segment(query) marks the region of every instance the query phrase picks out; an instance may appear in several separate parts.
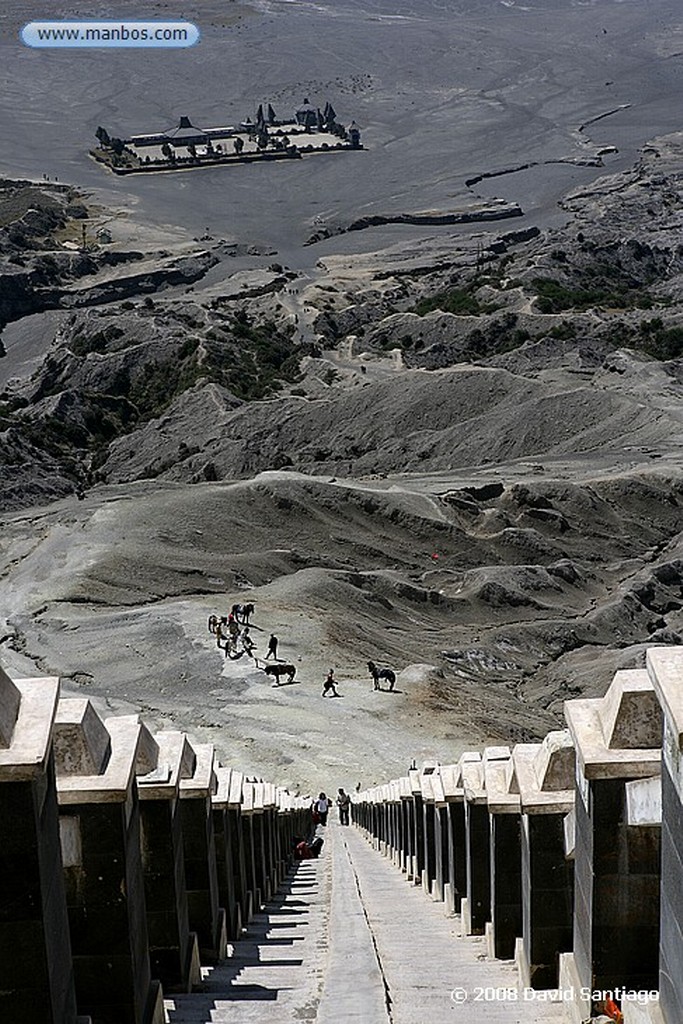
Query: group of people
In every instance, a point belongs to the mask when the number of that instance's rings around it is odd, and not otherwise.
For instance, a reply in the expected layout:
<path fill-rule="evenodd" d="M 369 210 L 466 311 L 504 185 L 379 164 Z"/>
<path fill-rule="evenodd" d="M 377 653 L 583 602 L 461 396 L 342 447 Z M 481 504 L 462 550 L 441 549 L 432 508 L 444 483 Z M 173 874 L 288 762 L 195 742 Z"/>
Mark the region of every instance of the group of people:
<path fill-rule="evenodd" d="M 314 834 L 318 825 L 326 826 L 329 812 L 333 802 L 323 791 L 311 804 L 311 815 L 312 827 L 311 836 L 308 840 L 299 836 L 295 836 L 293 842 L 294 855 L 298 860 L 311 859 L 317 859 L 321 853 L 324 842 L 322 836 Z M 351 798 L 340 786 L 335 802 L 338 810 L 340 825 L 349 825 Z"/>
<path fill-rule="evenodd" d="M 311 803 L 311 812 L 314 825 L 319 824 L 323 826 L 327 826 L 327 819 L 332 803 L 331 799 L 326 796 L 325 792 L 321 792 L 316 800 Z M 340 825 L 349 825 L 349 818 L 351 799 L 349 795 L 340 787 L 335 801 L 338 810 Z"/>
<path fill-rule="evenodd" d="M 254 611 L 254 604 L 234 604 L 227 616 L 210 615 L 208 621 L 208 629 L 216 638 L 217 646 L 225 651 L 225 656 L 234 658 L 239 657 L 244 653 L 256 660 L 256 645 L 250 633 L 250 618 Z M 278 638 L 275 634 L 270 634 L 265 660 L 272 658 L 277 660 Z"/>
<path fill-rule="evenodd" d="M 265 664 L 259 666 L 259 658 L 256 653 L 257 646 L 250 633 L 250 619 L 254 612 L 254 604 L 233 604 L 227 616 L 210 615 L 208 621 L 209 632 L 215 636 L 217 646 L 225 651 L 225 657 L 236 660 L 244 654 L 253 659 L 257 667 L 262 668 L 268 674 L 275 674 L 276 682 L 272 685 L 280 685 L 280 674 L 288 670 L 289 682 L 293 681 L 296 671 L 294 665 L 267 667 L 265 663 L 269 661 L 279 662 L 278 653 L 279 638 L 273 633 L 270 634 L 265 656 L 261 659 Z M 377 666 L 374 662 L 368 661 L 368 670 L 373 682 L 373 690 L 382 690 L 381 681 L 386 680 L 390 692 L 394 691 L 396 676 L 393 670 Z M 334 669 L 330 668 L 323 683 L 322 697 L 342 697 L 337 688 Z"/>

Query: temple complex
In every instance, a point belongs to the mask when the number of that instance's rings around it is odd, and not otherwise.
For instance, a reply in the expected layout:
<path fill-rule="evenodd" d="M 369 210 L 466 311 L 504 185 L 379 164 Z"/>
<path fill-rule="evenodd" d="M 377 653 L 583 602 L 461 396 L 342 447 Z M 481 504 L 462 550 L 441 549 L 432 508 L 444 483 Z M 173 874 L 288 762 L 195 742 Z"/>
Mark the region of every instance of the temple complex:
<path fill-rule="evenodd" d="M 124 139 L 112 136 L 104 126 L 97 129 L 98 146 L 90 154 L 117 174 L 188 169 L 228 163 L 241 163 L 262 160 L 297 158 L 304 154 L 325 153 L 362 149 L 360 128 L 354 120 L 347 127 L 337 120 L 336 110 L 328 101 L 322 109 L 313 105 L 307 97 L 292 115 L 278 118 L 271 104 L 260 104 L 253 118 L 249 115 L 237 125 L 199 127 L 186 115 L 182 115 L 176 124 L 160 131 L 133 135 Z"/>

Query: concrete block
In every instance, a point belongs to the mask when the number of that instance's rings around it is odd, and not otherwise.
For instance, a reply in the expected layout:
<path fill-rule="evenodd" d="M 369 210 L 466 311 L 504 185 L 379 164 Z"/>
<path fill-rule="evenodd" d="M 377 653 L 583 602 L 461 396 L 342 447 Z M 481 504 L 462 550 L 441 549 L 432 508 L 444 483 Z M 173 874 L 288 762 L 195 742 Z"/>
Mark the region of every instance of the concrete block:
<path fill-rule="evenodd" d="M 10 745 L 15 726 L 18 718 L 21 700 L 21 692 L 6 673 L 0 667 L 0 749 L 7 749 Z"/>
<path fill-rule="evenodd" d="M 10 737 L 8 746 L 0 745 L 0 782 L 11 781 L 30 781 L 45 775 L 51 750 L 52 732 L 59 691 L 59 680 L 55 677 L 14 680 L 13 687 L 20 692 L 20 700 L 17 711 L 14 690 L 5 683 L 5 687 L 12 710 L 5 716 L 5 735 Z M 11 722 L 15 718 L 14 725 L 10 733 Z"/>
<path fill-rule="evenodd" d="M 163 1000 L 163 993 L 162 988 L 159 982 L 152 981 L 151 988 L 150 1007 L 146 1019 L 151 1024 L 165 1024 L 166 1018 Z"/>
<path fill-rule="evenodd" d="M 219 961 L 226 959 L 228 946 L 227 923 L 227 918 L 225 908 L 219 908 L 218 913 L 218 924 L 217 957 Z"/>
<path fill-rule="evenodd" d="M 661 825 L 662 819 L 662 785 L 661 776 L 656 776 L 649 779 L 640 779 L 626 783 L 626 800 L 629 825 L 647 825 L 654 826 Z"/>
<path fill-rule="evenodd" d="M 622 1010 L 624 1014 L 624 1024 L 674 1024 L 674 1022 L 666 1021 L 658 1000 L 649 1001 L 642 1003 L 631 1000 L 622 1002 Z"/>
<path fill-rule="evenodd" d="M 189 967 L 187 971 L 188 991 L 193 991 L 202 987 L 202 963 L 200 960 L 200 944 L 197 936 L 197 932 L 189 932 Z"/>
<path fill-rule="evenodd" d="M 577 970 L 573 953 L 569 952 L 560 955 L 559 961 L 559 987 L 564 993 L 573 993 L 573 998 L 566 998 L 563 1003 L 568 1024 L 582 1024 L 591 1017 L 591 1005 L 589 1000 L 580 999 L 582 984 Z"/>
<path fill-rule="evenodd" d="M 617 672 L 603 700 L 600 715 L 606 744 L 611 749 L 647 748 L 660 746 L 661 742 L 663 724 L 661 707 L 647 672 L 643 670 L 624 670 Z"/>
<path fill-rule="evenodd" d="M 495 950 L 495 939 L 494 930 L 492 922 L 486 922 L 484 933 L 484 940 L 487 957 L 492 960 L 496 959 Z"/>
<path fill-rule="evenodd" d="M 579 699 L 565 702 L 565 715 L 577 752 L 577 780 L 580 794 L 585 794 L 585 784 L 581 781 L 602 778 L 645 778 L 657 774 L 660 769 L 663 726 L 662 711 L 647 673 L 643 670 L 623 670 L 616 673 L 605 696 L 598 699 Z"/>
<path fill-rule="evenodd" d="M 56 716 L 53 736 L 56 768 L 59 776 L 71 775 L 90 776 L 102 774 L 111 752 L 111 740 L 104 723 L 89 700 L 78 698 L 62 698 L 59 702 Z"/>
<path fill-rule="evenodd" d="M 543 740 L 534 762 L 534 772 L 538 783 L 539 789 L 543 792 L 573 789 L 575 773 L 575 750 L 569 730 L 550 731 Z"/>
<path fill-rule="evenodd" d="M 522 938 L 517 938 L 515 945 L 515 957 L 514 957 L 519 979 L 519 989 L 530 989 L 531 982 L 529 965 L 524 947 L 524 943 Z"/>
<path fill-rule="evenodd" d="M 472 930 L 471 917 L 468 898 L 466 897 L 462 899 L 461 906 L 461 911 L 462 931 L 463 935 L 472 935 Z"/>
<path fill-rule="evenodd" d="M 444 908 L 447 916 L 455 916 L 456 911 L 455 906 L 455 900 L 453 888 L 450 882 L 446 882 L 444 886 Z"/>

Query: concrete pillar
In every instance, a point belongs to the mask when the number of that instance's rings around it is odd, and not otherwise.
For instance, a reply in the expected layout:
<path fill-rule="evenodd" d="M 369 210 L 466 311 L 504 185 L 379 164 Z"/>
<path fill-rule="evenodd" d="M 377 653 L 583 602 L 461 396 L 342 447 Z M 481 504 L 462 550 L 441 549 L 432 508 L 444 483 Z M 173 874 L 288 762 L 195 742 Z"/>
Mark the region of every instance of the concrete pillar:
<path fill-rule="evenodd" d="M 246 839 L 241 809 L 244 778 L 241 772 L 231 769 L 228 802 L 228 820 L 230 836 L 232 841 L 233 859 L 234 883 L 236 897 L 240 910 L 240 926 L 244 928 L 253 915 L 253 891 L 250 887 L 247 876 Z"/>
<path fill-rule="evenodd" d="M 176 731 L 161 732 L 153 738 L 142 724 L 143 749 L 146 756 L 138 756 L 136 767 L 140 811 L 142 860 L 149 948 L 152 973 L 168 992 L 188 992 L 201 981 L 197 933 L 190 932 L 179 796 L 181 779 L 193 776 L 195 755 L 185 735 Z"/>
<path fill-rule="evenodd" d="M 448 835 L 446 802 L 439 765 L 435 769 L 430 775 L 431 785 L 431 800 L 429 807 L 432 818 L 434 857 L 434 875 L 431 887 L 431 894 L 433 899 L 438 902 L 444 902 L 445 888 L 448 881 Z"/>
<path fill-rule="evenodd" d="M 455 798 L 448 802 L 450 824 L 449 841 L 449 873 L 451 880 L 453 905 L 452 909 L 454 913 L 460 913 L 462 901 L 467 896 L 467 852 L 465 807 L 464 800 Z"/>
<path fill-rule="evenodd" d="M 235 847 L 237 838 L 231 827 L 229 800 L 231 769 L 226 767 L 217 767 L 215 771 L 217 782 L 216 792 L 212 795 L 212 803 L 219 904 L 226 910 L 226 928 L 228 941 L 233 942 L 240 938 L 242 924 L 240 904 L 236 888 Z"/>
<path fill-rule="evenodd" d="M 411 813 L 412 803 L 412 797 L 410 793 L 409 785 L 404 785 L 408 782 L 407 778 L 401 780 L 401 801 L 399 807 L 399 811 L 401 818 L 401 869 L 403 873 L 407 875 L 408 879 L 412 879 L 412 847 L 411 843 L 413 832 Z"/>
<path fill-rule="evenodd" d="M 424 829 L 423 802 L 419 772 L 411 769 L 409 773 L 412 795 L 413 806 L 412 810 L 413 836 L 412 842 L 413 850 L 413 869 L 412 873 L 414 884 L 422 885 L 423 871 L 425 866 L 424 851 Z"/>
<path fill-rule="evenodd" d="M 435 815 L 435 841 L 437 857 L 436 862 L 436 875 L 433 896 L 439 902 L 445 901 L 446 889 L 449 884 L 449 842 L 450 822 L 448 805 L 435 805 L 434 811 Z"/>
<path fill-rule="evenodd" d="M 88 700 L 73 698 L 59 701 L 54 727 L 54 742 L 62 853 L 78 1008 L 80 1013 L 90 1015 L 97 1024 L 152 1024 L 164 1019 L 160 984 L 151 978 L 140 840 L 140 813 L 135 775 L 143 731 L 135 716 L 101 720 Z"/>
<path fill-rule="evenodd" d="M 409 809 L 412 793 L 408 776 L 403 776 L 397 780 L 398 794 L 397 810 L 399 847 L 398 864 L 402 872 L 410 876 L 411 870 L 411 849 L 410 845 L 411 835 L 411 829 Z"/>
<path fill-rule="evenodd" d="M 398 779 L 390 783 L 390 795 L 391 802 L 390 806 L 391 826 L 391 858 L 394 865 L 400 868 L 402 856 L 401 819 L 401 810 L 400 783 Z"/>
<path fill-rule="evenodd" d="M 522 812 L 522 938 L 517 944 L 515 954 L 523 988 L 556 989 L 559 983 L 559 955 L 572 950 L 573 932 L 574 863 L 565 853 L 564 830 L 565 817 L 574 809 L 575 753 L 569 730 L 550 732 L 541 744 L 517 744 L 512 753 Z"/>
<path fill-rule="evenodd" d="M 522 933 L 522 908 L 520 799 L 517 790 L 517 782 L 509 747 L 486 748 L 484 755 L 484 776 L 490 827 L 491 919 L 487 927 L 490 955 L 500 959 L 513 959 L 518 938 Z"/>
<path fill-rule="evenodd" d="M 422 803 L 422 839 L 423 843 L 422 870 L 422 884 L 424 891 L 428 894 L 432 894 L 436 875 L 436 859 L 434 809 L 434 796 L 432 788 L 432 775 L 435 769 L 432 767 L 420 773 L 420 779 Z"/>
<path fill-rule="evenodd" d="M 0 1020 L 13 1024 L 75 1024 L 77 1014 L 65 891 L 61 857 L 52 740 L 52 732 L 59 691 L 58 678 L 48 677 L 12 681 L 0 668 L 0 817 L 2 836 L 0 846 Z"/>
<path fill-rule="evenodd" d="M 483 761 L 461 760 L 461 767 L 465 806 L 467 894 L 462 904 L 462 924 L 464 934 L 484 935 L 486 925 L 491 917 L 490 831 L 488 809 L 486 801 Z"/>
<path fill-rule="evenodd" d="M 276 787 L 271 783 L 264 783 L 264 804 L 266 847 L 266 867 L 269 883 L 269 898 L 272 898 L 280 885 L 279 860 L 277 845 L 277 806 Z"/>
<path fill-rule="evenodd" d="M 276 864 L 278 888 L 282 883 L 289 865 L 289 854 L 291 847 L 291 842 L 288 837 L 291 822 L 290 795 L 284 787 L 277 787 L 275 793 L 276 807 L 274 821 L 274 852 Z"/>
<path fill-rule="evenodd" d="M 282 862 L 279 841 L 280 829 L 279 820 L 281 816 L 278 805 L 277 790 L 274 785 L 269 784 L 266 791 L 267 809 L 269 825 L 269 848 L 271 887 L 273 895 L 279 889 L 284 873 L 281 869 Z"/>
<path fill-rule="evenodd" d="M 249 921 L 254 914 L 259 912 L 261 905 L 261 893 L 259 885 L 256 858 L 254 828 L 254 796 L 253 783 L 245 780 L 242 784 L 242 797 L 241 814 L 242 830 L 245 854 L 246 882 L 247 890 L 250 897 Z"/>
<path fill-rule="evenodd" d="M 664 735 L 662 764 L 661 887 L 660 961 L 659 966 L 660 1008 L 665 1024 L 674 1024 L 683 1020 L 683 649 L 667 647 L 650 649 L 647 653 L 647 669 L 664 714 Z"/>
<path fill-rule="evenodd" d="M 374 845 L 375 829 L 375 809 L 374 800 L 371 791 L 366 791 L 365 796 L 364 806 L 366 837 Z"/>
<path fill-rule="evenodd" d="M 627 783 L 660 775 L 662 714 L 652 685 L 645 670 L 618 671 L 604 698 L 593 700 L 576 700 L 565 703 L 565 713 L 577 754 L 575 864 L 575 903 L 573 952 L 561 956 L 561 985 L 600 991 L 623 987 L 630 990 L 650 990 L 657 987 L 659 970 L 660 864 L 660 827 L 638 824 L 627 803 Z M 602 1008 L 577 999 L 573 1005 L 576 1022 Z"/>
<path fill-rule="evenodd" d="M 465 753 L 458 764 L 441 765 L 440 772 L 444 793 L 447 802 L 448 820 L 448 881 L 444 886 L 444 899 L 448 913 L 461 913 L 462 900 L 466 898 L 467 890 L 467 851 L 464 794 L 461 765 L 466 758 L 480 761 L 480 753 Z"/>
<path fill-rule="evenodd" d="M 279 882 L 282 882 L 288 870 L 293 858 L 293 846 L 295 803 L 294 798 L 285 787 L 279 787 L 276 791 L 277 809 L 276 821 L 277 825 L 277 842 L 276 851 L 278 860 Z"/>
<path fill-rule="evenodd" d="M 267 902 L 270 897 L 270 882 L 267 861 L 267 825 L 264 807 L 264 783 L 256 781 L 253 785 L 254 796 L 252 822 L 254 846 L 254 857 L 256 876 L 256 887 L 260 895 L 260 904 Z"/>
<path fill-rule="evenodd" d="M 388 849 L 388 786 L 382 786 L 378 807 L 379 807 L 380 839 L 380 848 L 383 854 L 387 855 Z"/>
<path fill-rule="evenodd" d="M 196 757 L 193 775 L 180 781 L 180 808 L 190 928 L 197 933 L 202 963 L 215 963 L 227 955 L 227 934 L 225 910 L 219 906 L 215 843 L 213 827 L 212 797 L 216 789 L 216 780 L 214 770 L 214 749 L 212 745 L 192 744 Z"/>

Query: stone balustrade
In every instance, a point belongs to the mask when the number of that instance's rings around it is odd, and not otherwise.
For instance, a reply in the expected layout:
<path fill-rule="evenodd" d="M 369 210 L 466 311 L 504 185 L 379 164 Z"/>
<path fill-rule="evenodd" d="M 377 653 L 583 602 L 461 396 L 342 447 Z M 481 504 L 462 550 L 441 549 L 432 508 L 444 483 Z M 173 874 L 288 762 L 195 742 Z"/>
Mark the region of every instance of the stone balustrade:
<path fill-rule="evenodd" d="M 517 962 L 519 989 L 557 994 L 567 1021 L 576 1024 L 602 1012 L 609 994 L 623 1010 L 625 1024 L 681 1024 L 683 1014 L 683 649 L 663 647 L 648 649 L 646 669 L 618 671 L 603 698 L 566 701 L 567 729 L 550 732 L 542 742 L 465 752 L 456 763 L 429 763 L 405 776 L 353 795 L 352 821 L 382 853 L 449 914 L 461 913 L 463 935 L 487 935 L 489 956 Z"/>
<path fill-rule="evenodd" d="M 574 862 L 565 846 L 565 820 L 574 807 L 575 751 L 569 730 L 550 732 L 540 744 L 518 744 L 512 751 L 512 762 L 521 809 L 521 865 L 522 933 L 516 944 L 516 957 L 522 986 L 537 989 L 553 989 L 559 985 L 559 955 L 572 950 L 574 891 Z"/>
<path fill-rule="evenodd" d="M 142 726 L 147 741 L 148 761 L 139 767 L 136 777 L 141 819 L 141 841 L 147 924 L 152 972 L 161 982 L 165 992 L 189 992 L 200 980 L 200 964 L 197 934 L 190 930 L 183 841 L 180 814 L 180 781 L 191 777 L 194 769 L 195 755 L 187 736 L 177 731 L 162 732 L 153 736 Z"/>
<path fill-rule="evenodd" d="M 52 1024 L 76 1024 L 77 1010 L 64 874 L 62 865 L 53 744 L 53 732 L 59 694 L 59 680 L 51 677 L 13 681 L 0 668 L 0 819 L 3 837 L 0 843 L 0 1019 L 15 1024 L 35 1024 L 36 1020 Z"/>
<path fill-rule="evenodd" d="M 243 928 L 284 880 L 297 838 L 310 831 L 309 800 L 217 762 L 213 748 L 176 731 L 151 732 L 137 715 L 102 718 L 87 699 L 60 697 L 57 678 L 14 680 L 0 670 L 0 1016 L 13 1024 L 160 1024 L 163 1018 L 162 990 L 186 994 L 200 983 L 200 965 L 216 964 L 240 938 Z M 461 912 L 463 936 L 486 935 L 489 957 L 516 962 L 519 987 L 541 993 L 559 989 L 566 1020 L 577 1024 L 604 1010 L 601 993 L 615 992 L 627 1024 L 681 1024 L 683 1007 L 683 649 L 659 647 L 648 650 L 645 669 L 618 671 L 603 698 L 566 701 L 567 729 L 550 732 L 543 741 L 469 751 L 445 764 L 433 762 L 353 796 L 352 821 L 406 878 L 451 915 Z M 628 997 L 658 991 L 659 998 Z"/>
<path fill-rule="evenodd" d="M 514 956 L 517 940 L 522 934 L 521 863 L 521 803 L 510 748 L 497 748 L 496 756 L 484 759 L 484 777 L 490 828 L 491 920 L 486 929 L 490 954 L 500 959 L 509 959 Z"/>
<path fill-rule="evenodd" d="M 140 1020 L 163 1024 L 163 1008 L 160 983 L 152 980 L 150 963 L 141 850 L 140 817 L 135 772 L 141 750 L 142 727 L 133 717 L 101 719 L 88 699 L 59 699 L 53 730 L 61 846 L 78 1009 L 97 1021 L 133 1023 Z"/>
<path fill-rule="evenodd" d="M 200 983 L 200 964 L 214 964 L 228 954 L 228 942 L 238 942 L 244 925 L 281 883 L 292 860 L 294 837 L 310 832 L 309 800 L 216 763 L 213 746 L 193 743 L 183 732 L 169 731 L 152 734 L 136 714 L 102 719 L 88 699 L 61 697 L 58 678 L 12 679 L 0 668 L 0 1021 L 26 1024 L 163 1024 L 163 992 L 189 992 Z"/>

